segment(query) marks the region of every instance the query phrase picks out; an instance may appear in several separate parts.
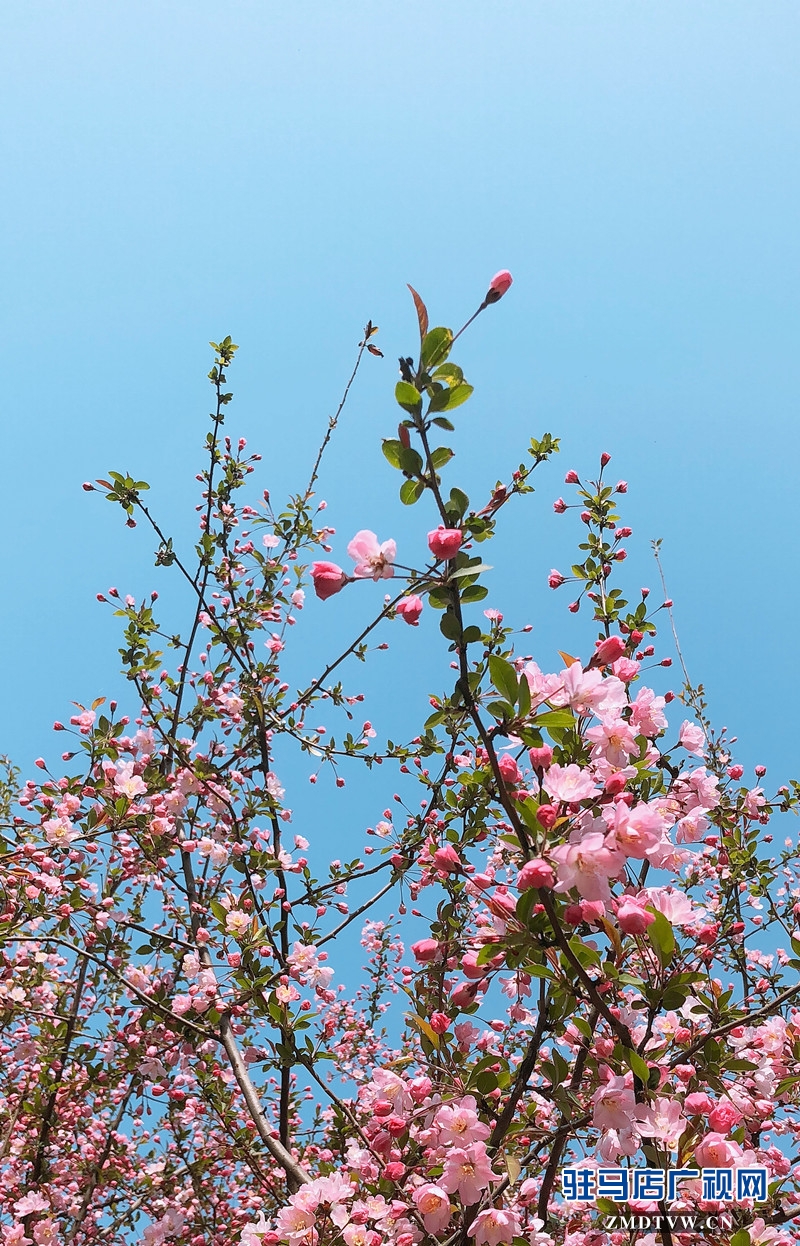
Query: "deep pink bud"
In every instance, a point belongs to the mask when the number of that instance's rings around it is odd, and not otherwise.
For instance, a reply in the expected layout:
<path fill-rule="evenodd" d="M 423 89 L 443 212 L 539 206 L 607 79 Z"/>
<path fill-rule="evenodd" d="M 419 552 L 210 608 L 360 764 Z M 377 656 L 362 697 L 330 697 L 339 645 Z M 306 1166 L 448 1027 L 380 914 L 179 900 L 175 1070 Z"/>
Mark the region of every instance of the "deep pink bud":
<path fill-rule="evenodd" d="M 727 773 L 732 780 L 737 780 L 741 778 L 744 772 L 743 766 L 736 764 L 729 767 Z"/>
<path fill-rule="evenodd" d="M 447 560 L 453 558 L 460 548 L 463 540 L 463 535 L 460 529 L 452 529 L 441 528 L 428 533 L 428 545 L 432 553 L 437 560 Z"/>
<path fill-rule="evenodd" d="M 315 593 L 320 599 L 324 600 L 341 591 L 347 581 L 347 577 L 341 567 L 331 562 L 313 562 L 311 572 Z"/>
<path fill-rule="evenodd" d="M 477 992 L 478 987 L 477 983 L 466 982 L 459 985 L 451 994 L 451 1001 L 457 1008 L 466 1008 L 474 1002 Z"/>
<path fill-rule="evenodd" d="M 526 890 L 533 887 L 538 888 L 551 888 L 555 882 L 555 874 L 549 863 L 541 857 L 527 861 L 522 867 L 517 875 L 517 885 L 520 891 Z"/>
<path fill-rule="evenodd" d="M 450 1020 L 448 1016 L 441 1012 L 434 1012 L 430 1018 L 430 1025 L 434 1032 L 441 1035 L 445 1033 L 448 1029 L 450 1024 Z"/>
<path fill-rule="evenodd" d="M 529 749 L 529 758 L 534 769 L 546 769 L 552 764 L 553 752 L 549 746 L 541 746 L 541 747 Z"/>
<path fill-rule="evenodd" d="M 601 467 L 605 467 L 611 460 L 611 455 L 606 452 L 602 452 L 600 459 Z"/>
<path fill-rule="evenodd" d="M 615 487 L 615 490 L 617 493 L 624 494 L 627 492 L 628 486 L 626 481 L 620 480 Z"/>
<path fill-rule="evenodd" d="M 596 650 L 592 660 L 592 665 L 606 665 L 614 662 L 625 653 L 626 645 L 624 640 L 619 635 L 614 635 L 596 643 Z"/>
<path fill-rule="evenodd" d="M 412 595 L 401 600 L 396 607 L 396 612 L 408 624 L 412 626 L 418 626 L 419 619 L 423 609 L 423 603 L 420 597 L 416 595 Z"/>
<path fill-rule="evenodd" d="M 577 473 L 574 469 L 570 469 L 567 473 L 565 477 L 565 483 L 571 484 L 575 484 L 579 483 L 579 477 Z"/>
<path fill-rule="evenodd" d="M 558 817 L 558 810 L 552 805 L 544 804 L 539 806 L 535 816 L 537 820 L 543 828 L 548 829 L 552 828 Z"/>
<path fill-rule="evenodd" d="M 567 504 L 565 502 L 563 498 L 559 497 L 553 504 L 553 509 L 556 513 L 561 514 L 565 512 L 567 508 Z"/>
<path fill-rule="evenodd" d="M 579 601 L 574 601 L 568 606 L 568 610 L 573 613 L 577 613 L 579 611 L 580 603 Z"/>
<path fill-rule="evenodd" d="M 548 578 L 548 584 L 551 589 L 555 589 L 561 586 L 565 581 L 565 577 L 556 569 L 551 569 Z"/>
<path fill-rule="evenodd" d="M 520 782 L 521 776 L 516 760 L 507 753 L 498 759 L 498 769 L 504 781 L 509 784 L 515 785 Z"/>

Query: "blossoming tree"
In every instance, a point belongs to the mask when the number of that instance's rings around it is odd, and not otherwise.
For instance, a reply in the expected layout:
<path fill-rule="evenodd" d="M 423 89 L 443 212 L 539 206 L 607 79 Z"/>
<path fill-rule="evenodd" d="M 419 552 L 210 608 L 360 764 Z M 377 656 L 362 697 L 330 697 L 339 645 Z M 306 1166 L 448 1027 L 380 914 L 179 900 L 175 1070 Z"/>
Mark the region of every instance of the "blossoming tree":
<path fill-rule="evenodd" d="M 584 652 L 547 671 L 515 650 L 515 634 L 497 610 L 484 610 L 483 551 L 510 504 L 532 492 L 531 476 L 559 450 L 551 435 L 530 442 L 528 460 L 475 504 L 448 477 L 452 420 L 473 391 L 451 356 L 458 333 L 430 325 L 423 302 L 414 291 L 420 348 L 400 361 L 399 428 L 382 446 L 404 503 L 422 514 L 418 542 L 398 568 L 395 542 L 364 528 L 347 544 L 348 566 L 320 557 L 334 552 L 316 487 L 320 463 L 364 355 L 380 355 L 368 323 L 353 374 L 303 490 L 276 513 L 266 492 L 246 493 L 259 458 L 223 434 L 233 342 L 213 343 L 215 408 L 205 446 L 199 540 L 191 558 L 177 549 L 145 502 L 146 484 L 117 472 L 93 485 L 155 535 L 157 560 L 188 587 L 193 605 L 184 631 L 163 631 L 156 600 L 101 594 L 124 622 L 123 664 L 131 686 L 127 713 L 100 698 L 54 730 L 74 737 L 57 770 L 40 758 L 38 778 L 0 786 L 3 822 L 1 874 L 2 1240 L 10 1246 L 118 1243 L 267 1246 L 524 1246 L 688 1241 L 667 1211 L 731 1212 L 735 1229 L 703 1228 L 699 1240 L 741 1246 L 795 1242 L 800 1211 L 800 1042 L 797 850 L 770 855 L 769 817 L 795 807 L 799 789 L 751 785 L 708 720 L 700 689 L 658 695 L 643 678 L 668 602 L 627 601 L 616 581 L 631 532 L 616 513 L 626 483 L 609 484 L 605 453 L 595 480 L 566 474 L 583 526 L 579 562 L 549 585 L 575 582 L 592 618 Z M 411 741 L 381 745 L 369 721 L 353 729 L 360 696 L 347 690 L 348 667 L 386 627 L 419 626 L 423 612 L 436 612 L 439 633 L 424 631 L 452 679 Z M 334 792 L 346 771 L 380 766 L 392 793 L 401 779 L 422 803 L 392 801 L 354 861 L 326 863 L 310 829 L 291 822 L 289 749 L 305 755 Z M 303 688 L 283 678 L 309 586 L 332 612 L 355 580 L 375 580 L 371 611 L 351 643 Z M 371 970 L 355 994 L 338 989 L 336 943 L 357 922 Z M 596 1211 L 661 1215 L 659 1232 L 601 1227 Z M 767 1169 L 767 1187 L 733 1198 L 735 1174 Z M 507 293 L 511 275 L 495 276 L 476 316 Z M 325 712 L 334 732 L 311 724 Z"/>

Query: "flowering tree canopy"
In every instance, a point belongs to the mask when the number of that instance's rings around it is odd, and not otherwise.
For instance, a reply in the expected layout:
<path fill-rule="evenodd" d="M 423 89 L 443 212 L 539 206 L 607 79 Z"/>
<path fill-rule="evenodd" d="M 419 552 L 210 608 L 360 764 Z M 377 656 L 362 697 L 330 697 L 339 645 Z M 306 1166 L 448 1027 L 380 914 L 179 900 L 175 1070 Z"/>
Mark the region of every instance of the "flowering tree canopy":
<path fill-rule="evenodd" d="M 605 452 L 594 480 L 570 470 L 556 512 L 580 511 L 579 562 L 548 582 L 578 586 L 569 609 L 590 608 L 585 651 L 550 668 L 519 652 L 519 635 L 485 599 L 483 554 L 507 507 L 533 492 L 531 478 L 560 448 L 549 433 L 529 443 L 526 461 L 475 503 L 449 478 L 448 432 L 473 391 L 451 354 L 461 331 L 429 326 L 426 307 L 415 291 L 419 350 L 400 360 L 399 427 L 382 445 L 404 503 L 422 516 L 415 548 L 400 551 L 373 515 L 340 552 L 315 491 L 321 462 L 364 354 L 381 355 L 368 323 L 349 384 L 304 487 L 276 512 L 267 492 L 248 492 L 260 457 L 224 434 L 234 342 L 213 343 L 215 408 L 205 446 L 199 538 L 191 557 L 177 549 L 145 502 L 146 484 L 119 472 L 90 485 L 155 534 L 157 566 L 170 569 L 192 596 L 185 629 L 164 630 L 155 592 L 141 602 L 112 589 L 101 595 L 123 622 L 129 706 L 97 700 L 54 729 L 73 738 L 60 769 L 39 758 L 39 775 L 18 791 L 12 770 L 1 790 L 2 1232 L 8 1246 L 146 1242 L 217 1246 L 567 1246 L 657 1242 L 655 1233 L 601 1227 L 600 1213 L 731 1212 L 735 1229 L 703 1228 L 703 1242 L 794 1243 L 800 1214 L 800 1036 L 797 848 L 770 855 L 769 817 L 797 806 L 796 784 L 771 794 L 745 776 L 688 678 L 679 696 L 650 687 L 648 674 L 671 664 L 654 649 L 672 603 L 616 587 L 631 533 L 617 511 L 628 485 L 609 482 Z M 345 680 L 381 628 L 406 624 L 431 637 L 448 681 L 411 740 L 381 743 Z M 356 860 L 325 862 L 319 835 L 291 819 L 292 749 L 311 761 L 313 780 L 343 788 L 345 772 L 383 767 L 387 806 Z M 303 688 L 285 679 L 286 654 L 304 633 L 301 613 L 310 587 L 332 612 L 359 579 L 367 614 L 353 641 Z M 370 965 L 361 988 L 340 987 L 337 942 L 356 922 Z M 512 275 L 498 272 L 473 319 L 508 292 Z M 732 1183 L 736 1175 L 767 1169 L 766 1188 Z M 663 1219 L 660 1241 L 690 1240 Z M 641 1170 L 663 1174 L 661 1186 L 632 1179 Z M 579 1193 L 570 1200 L 560 1177 L 567 1168 Z M 440 636 L 419 627 L 435 611 Z"/>

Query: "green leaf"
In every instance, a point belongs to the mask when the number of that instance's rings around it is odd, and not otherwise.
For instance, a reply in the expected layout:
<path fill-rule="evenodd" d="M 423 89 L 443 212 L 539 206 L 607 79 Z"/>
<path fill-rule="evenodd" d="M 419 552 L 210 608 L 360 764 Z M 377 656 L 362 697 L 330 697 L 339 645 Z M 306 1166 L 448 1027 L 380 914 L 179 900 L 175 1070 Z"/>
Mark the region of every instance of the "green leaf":
<path fill-rule="evenodd" d="M 444 615 L 440 622 L 440 630 L 445 637 L 450 640 L 455 641 L 459 639 L 461 635 L 461 628 L 455 615 L 449 609 Z"/>
<path fill-rule="evenodd" d="M 416 414 L 421 411 L 422 399 L 421 395 L 417 389 L 410 383 L 402 380 L 396 384 L 395 394 L 396 400 L 402 408 L 412 414 Z"/>
<path fill-rule="evenodd" d="M 474 387 L 466 383 L 463 383 L 450 390 L 449 399 L 445 407 L 441 409 L 450 411 L 458 407 L 467 401 L 471 396 L 474 391 Z"/>
<path fill-rule="evenodd" d="M 459 569 L 451 573 L 449 578 L 452 580 L 475 576 L 485 571 L 492 570 L 492 566 L 478 562 Z"/>
<path fill-rule="evenodd" d="M 432 374 L 435 380 L 444 381 L 453 389 L 464 381 L 462 368 L 449 361 L 437 368 Z"/>
<path fill-rule="evenodd" d="M 538 727 L 551 728 L 567 728 L 575 726 L 575 720 L 571 711 L 567 709 L 559 709 L 557 710 L 546 711 L 536 716 L 535 725 Z"/>
<path fill-rule="evenodd" d="M 488 590 L 485 585 L 476 584 L 468 586 L 461 591 L 461 599 L 464 604 L 471 604 L 476 603 L 484 599 L 488 596 Z"/>
<path fill-rule="evenodd" d="M 399 440 L 385 439 L 382 442 L 382 450 L 385 457 L 392 466 L 399 469 L 401 465 L 400 460 L 400 455 L 403 448 L 402 444 Z"/>
<path fill-rule="evenodd" d="M 751 1246 L 751 1237 L 749 1232 L 745 1227 L 736 1232 L 730 1240 L 730 1246 Z"/>
<path fill-rule="evenodd" d="M 448 510 L 452 510 L 459 518 L 465 514 L 469 506 L 469 497 L 458 488 L 452 488 L 450 494 L 449 505 Z"/>
<path fill-rule="evenodd" d="M 399 494 L 401 502 L 405 505 L 412 505 L 418 500 L 424 490 L 424 485 L 420 481 L 408 479 L 401 486 Z"/>
<path fill-rule="evenodd" d="M 423 461 L 419 453 L 413 449 L 400 446 L 399 458 L 400 466 L 404 472 L 410 475 L 417 476 L 421 474 L 423 466 Z"/>
<path fill-rule="evenodd" d="M 531 696 L 530 687 L 527 678 L 524 674 L 520 674 L 519 679 L 518 700 L 520 716 L 524 718 L 530 713 L 531 707 Z"/>
<path fill-rule="evenodd" d="M 446 418 L 442 416 L 437 416 L 432 421 L 433 424 L 447 431 L 454 431 L 454 425 Z"/>
<path fill-rule="evenodd" d="M 421 365 L 427 372 L 443 363 L 447 358 L 453 342 L 453 334 L 449 328 L 437 327 L 426 334 L 422 344 Z"/>
<path fill-rule="evenodd" d="M 622 1056 L 633 1072 L 646 1086 L 649 1082 L 650 1070 L 648 1064 L 638 1053 L 631 1049 L 623 1047 Z"/>
<path fill-rule="evenodd" d="M 662 965 L 667 966 L 674 956 L 676 945 L 672 927 L 668 920 L 663 913 L 650 909 L 651 912 L 655 912 L 655 919 L 647 929 L 647 936 L 657 955 Z"/>
<path fill-rule="evenodd" d="M 435 470 L 439 469 L 452 459 L 454 453 L 449 447 L 439 447 L 434 449 L 431 455 L 431 462 Z"/>
<path fill-rule="evenodd" d="M 518 678 L 516 672 L 511 664 L 496 655 L 491 655 L 488 660 L 489 672 L 493 685 L 512 706 L 516 704 L 518 693 Z"/>

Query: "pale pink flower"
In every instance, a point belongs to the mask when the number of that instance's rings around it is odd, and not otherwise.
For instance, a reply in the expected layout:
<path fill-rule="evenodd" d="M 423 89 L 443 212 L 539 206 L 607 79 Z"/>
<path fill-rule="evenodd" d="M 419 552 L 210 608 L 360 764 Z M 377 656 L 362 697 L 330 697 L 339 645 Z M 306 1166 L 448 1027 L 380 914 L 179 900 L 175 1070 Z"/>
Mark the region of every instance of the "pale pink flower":
<path fill-rule="evenodd" d="M 544 674 L 535 662 L 530 662 L 524 666 L 522 673 L 527 680 L 530 689 L 532 709 L 536 708 L 544 702 L 549 700 L 562 689 L 562 680 L 558 675 Z"/>
<path fill-rule="evenodd" d="M 348 555 L 356 562 L 354 572 L 355 578 L 389 579 L 395 574 L 392 565 L 396 556 L 396 543 L 392 539 L 379 544 L 376 534 L 369 530 L 360 530 L 347 546 Z"/>
<path fill-rule="evenodd" d="M 711 824 L 701 808 L 695 808 L 678 821 L 675 827 L 675 839 L 677 843 L 694 843 L 702 841 Z"/>
<path fill-rule="evenodd" d="M 638 729 L 638 733 L 652 739 L 667 727 L 667 721 L 663 711 L 666 702 L 665 698 L 656 696 L 652 689 L 642 687 L 631 707 L 631 723 Z"/>
<path fill-rule="evenodd" d="M 736 1143 L 724 1137 L 721 1133 L 712 1131 L 705 1135 L 703 1139 L 695 1146 L 695 1159 L 698 1165 L 703 1168 L 718 1167 L 729 1167 L 733 1166 L 735 1159 L 741 1155 L 741 1147 Z"/>
<path fill-rule="evenodd" d="M 437 1111 L 434 1121 L 439 1130 L 441 1143 L 463 1146 L 470 1143 L 484 1140 L 489 1137 L 490 1129 L 479 1120 L 476 1109 L 476 1099 L 469 1094 L 458 1101 L 445 1104 Z"/>
<path fill-rule="evenodd" d="M 469 1236 L 475 1236 L 476 1246 L 480 1246 L 484 1243 L 488 1246 L 499 1246 L 512 1243 L 513 1239 L 521 1233 L 521 1222 L 515 1212 L 501 1208 L 491 1208 L 478 1214 L 469 1230 Z"/>
<path fill-rule="evenodd" d="M 642 934 L 655 919 L 654 915 L 647 912 L 643 905 L 630 897 L 626 897 L 619 904 L 616 911 L 617 920 L 620 928 L 625 934 Z"/>
<path fill-rule="evenodd" d="M 441 1186 L 449 1193 L 458 1192 L 459 1197 L 466 1206 L 479 1202 L 482 1193 L 492 1181 L 500 1180 L 499 1175 L 492 1171 L 491 1164 L 484 1142 L 480 1141 L 471 1144 L 465 1148 L 454 1148 L 446 1154 L 444 1170 L 440 1179 Z"/>
<path fill-rule="evenodd" d="M 679 734 L 679 742 L 687 751 L 699 757 L 703 757 L 705 753 L 706 739 L 705 733 L 702 727 L 685 719 L 681 726 Z"/>
<path fill-rule="evenodd" d="M 604 814 L 610 833 L 608 838 L 610 845 L 628 857 L 643 859 L 661 840 L 664 829 L 664 820 L 659 810 L 643 803 L 631 808 L 623 801 L 618 801 L 615 805 L 606 807 Z"/>
<path fill-rule="evenodd" d="M 608 902 L 611 896 L 608 878 L 618 875 L 623 866 L 624 859 L 621 854 L 608 846 L 602 833 L 593 831 L 579 839 L 556 847 L 551 854 L 557 864 L 559 881 L 554 890 L 563 893 L 575 887 L 584 899 Z"/>
<path fill-rule="evenodd" d="M 316 1217 L 313 1209 L 298 1204 L 293 1198 L 290 1203 L 279 1211 L 276 1220 L 276 1230 L 284 1240 L 292 1246 L 300 1246 L 311 1241 L 311 1231 L 314 1226 Z"/>
<path fill-rule="evenodd" d="M 685 893 L 677 891 L 670 887 L 645 889 L 638 898 L 664 914 L 670 924 L 679 926 L 687 924 L 702 916 L 705 911 L 695 907 L 692 901 Z"/>
<path fill-rule="evenodd" d="M 761 809 L 767 804 L 761 787 L 757 787 L 748 791 L 745 796 L 744 801 L 745 811 L 748 817 L 755 818 L 759 816 Z"/>
<path fill-rule="evenodd" d="M 628 1130 L 633 1126 L 636 1107 L 636 1099 L 633 1087 L 628 1085 L 624 1076 L 612 1076 L 609 1081 L 595 1092 L 592 1100 L 594 1105 L 593 1124 L 601 1129 Z"/>
<path fill-rule="evenodd" d="M 612 714 L 604 718 L 599 725 L 588 729 L 585 734 L 588 739 L 593 742 L 592 757 L 595 760 L 602 757 L 615 769 L 620 770 L 626 767 L 630 758 L 639 754 L 639 749 L 634 733 L 627 722 L 618 714 Z"/>
<path fill-rule="evenodd" d="M 636 1110 L 639 1132 L 644 1136 L 658 1139 L 671 1148 L 677 1145 L 678 1141 L 686 1126 L 687 1122 L 681 1111 L 681 1103 L 665 1098 L 660 1098 L 650 1105 L 639 1105 Z"/>
<path fill-rule="evenodd" d="M 432 1234 L 443 1232 L 451 1218 L 451 1205 L 448 1193 L 439 1186 L 432 1183 L 426 1183 L 413 1192 L 412 1199 L 422 1217 L 426 1231 Z"/>
<path fill-rule="evenodd" d="M 559 677 L 562 687 L 551 699 L 553 704 L 559 706 L 569 706 L 579 714 L 594 714 L 619 710 L 627 703 L 625 685 L 614 676 L 603 677 L 602 673 L 596 669 L 584 671 L 578 661 L 560 673 Z"/>
<path fill-rule="evenodd" d="M 598 794 L 599 790 L 594 781 L 592 775 L 575 764 L 571 764 L 565 767 L 555 764 L 550 766 L 544 777 L 544 786 L 553 799 L 567 803 L 575 803 Z"/>
<path fill-rule="evenodd" d="M 226 917 L 226 931 L 238 938 L 248 930 L 250 926 L 251 920 L 250 916 L 241 910 L 231 910 Z"/>

